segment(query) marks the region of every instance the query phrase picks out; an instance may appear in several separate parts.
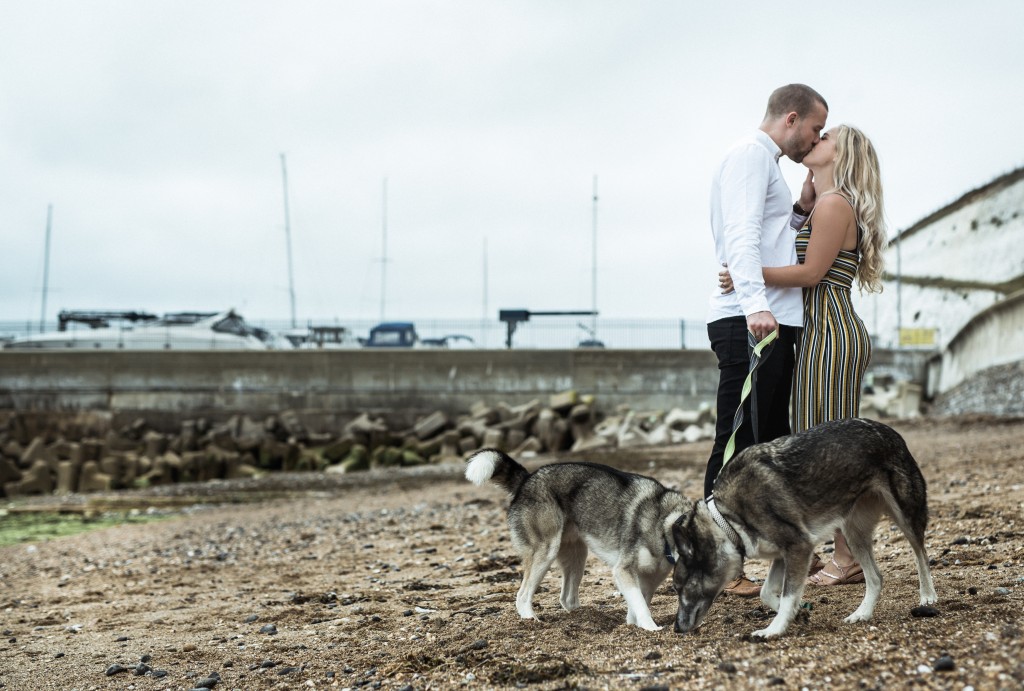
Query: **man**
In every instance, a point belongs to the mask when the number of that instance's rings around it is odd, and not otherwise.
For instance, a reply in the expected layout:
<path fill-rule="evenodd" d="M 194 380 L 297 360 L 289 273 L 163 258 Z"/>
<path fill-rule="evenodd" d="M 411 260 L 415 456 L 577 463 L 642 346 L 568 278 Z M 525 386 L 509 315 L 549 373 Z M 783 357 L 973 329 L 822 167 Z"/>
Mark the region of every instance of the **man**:
<path fill-rule="evenodd" d="M 818 142 L 829 110 L 823 97 L 805 84 L 789 84 L 773 91 L 758 131 L 734 144 L 714 174 L 711 191 L 711 224 L 718 261 L 729 268 L 735 290 L 727 294 L 716 291 L 710 298 L 707 333 L 719 363 L 720 377 L 718 390 L 716 439 L 706 469 L 704 492 L 709 497 L 722 463 L 749 364 L 748 330 L 758 342 L 778 328 L 779 336 L 758 369 L 756 386 L 744 406 L 744 421 L 736 435 L 735 453 L 757 442 L 768 441 L 790 433 L 789 406 L 796 345 L 803 320 L 801 288 L 765 287 L 761 267 L 796 264 L 793 228 L 801 227 L 816 200 L 809 176 L 803 186 L 800 199 L 795 205 L 778 163 L 782 154 L 799 164 Z M 760 587 L 741 576 L 725 592 L 746 596 L 758 596 Z M 752 429 L 750 404 L 755 397 L 759 429 Z"/>

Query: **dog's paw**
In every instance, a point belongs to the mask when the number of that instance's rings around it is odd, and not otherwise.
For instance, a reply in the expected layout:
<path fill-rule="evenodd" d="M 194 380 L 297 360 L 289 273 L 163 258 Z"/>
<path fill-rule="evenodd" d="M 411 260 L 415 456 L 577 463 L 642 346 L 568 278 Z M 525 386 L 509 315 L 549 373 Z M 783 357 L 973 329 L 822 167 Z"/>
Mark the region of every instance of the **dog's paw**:
<path fill-rule="evenodd" d="M 652 621 L 648 624 L 638 624 L 639 627 L 645 630 L 653 632 L 661 630 L 664 627 L 657 625 Z"/>
<path fill-rule="evenodd" d="M 768 628 L 757 630 L 751 633 L 751 637 L 755 639 L 766 640 L 778 637 L 782 632 L 773 632 L 769 626 Z"/>
<path fill-rule="evenodd" d="M 871 620 L 871 613 L 864 613 L 858 610 L 853 613 L 844 619 L 844 622 L 849 624 L 867 621 Z"/>

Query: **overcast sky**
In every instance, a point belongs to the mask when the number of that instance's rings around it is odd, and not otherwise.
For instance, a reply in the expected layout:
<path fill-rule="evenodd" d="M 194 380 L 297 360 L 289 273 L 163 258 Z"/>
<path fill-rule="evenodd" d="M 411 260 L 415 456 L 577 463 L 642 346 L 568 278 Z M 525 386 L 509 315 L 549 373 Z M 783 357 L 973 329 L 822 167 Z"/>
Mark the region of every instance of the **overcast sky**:
<path fill-rule="evenodd" d="M 882 167 L 892 233 L 1024 162 L 1024 3 L 1012 0 L 774 4 L 761 2 L 437 1 L 0 0 L 0 320 L 39 321 L 46 284 L 48 321 L 61 309 L 213 310 L 234 307 L 253 320 L 291 317 L 281 154 L 287 162 L 296 309 L 299 322 L 378 318 L 383 308 L 387 318 L 496 318 L 499 308 L 591 309 L 595 185 L 597 179 L 597 307 L 603 317 L 703 318 L 716 271 L 708 221 L 710 172 L 732 142 L 758 126 L 772 88 L 801 81 L 818 88 L 830 104 L 829 124 L 857 124 L 875 141 Z M 47 207 L 54 206 L 48 280 L 44 281 Z M 795 194 L 805 171 L 782 159 Z"/>

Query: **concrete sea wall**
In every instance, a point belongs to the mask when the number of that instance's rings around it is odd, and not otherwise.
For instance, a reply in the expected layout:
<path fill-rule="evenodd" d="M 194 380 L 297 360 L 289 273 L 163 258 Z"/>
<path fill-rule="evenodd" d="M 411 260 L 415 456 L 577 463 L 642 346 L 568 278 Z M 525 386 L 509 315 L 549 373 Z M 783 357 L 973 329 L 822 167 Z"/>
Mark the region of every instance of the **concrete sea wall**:
<path fill-rule="evenodd" d="M 421 416 L 437 410 L 456 416 L 480 400 L 518 405 L 570 389 L 596 397 L 596 406 L 608 412 L 621 405 L 637 410 L 695 409 L 714 402 L 718 376 L 715 356 L 708 350 L 420 350 L 398 351 L 350 350 L 333 351 L 199 352 L 171 351 L 137 352 L 0 352 L 0 409 L 29 411 L 106 411 L 120 417 L 141 413 L 173 417 L 206 415 L 217 419 L 241 412 L 256 416 L 292 410 L 321 415 L 342 422 L 364 412 L 384 414 L 408 425 Z M 877 375 L 924 383 L 926 354 L 878 349 L 873 356 L 872 371 Z"/>

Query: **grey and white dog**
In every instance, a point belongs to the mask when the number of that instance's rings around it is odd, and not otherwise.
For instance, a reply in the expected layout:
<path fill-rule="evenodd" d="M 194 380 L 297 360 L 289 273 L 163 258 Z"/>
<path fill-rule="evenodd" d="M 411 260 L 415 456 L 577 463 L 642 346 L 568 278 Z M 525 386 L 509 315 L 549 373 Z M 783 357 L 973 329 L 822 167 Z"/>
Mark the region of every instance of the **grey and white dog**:
<path fill-rule="evenodd" d="M 815 546 L 831 537 L 837 528 L 841 529 L 865 575 L 866 591 L 862 603 L 845 621 L 849 623 L 870 620 L 881 589 L 882 577 L 873 555 L 873 531 L 881 515 L 887 513 L 904 533 L 916 557 L 921 605 L 937 602 L 924 543 L 928 514 L 925 479 L 901 436 L 887 425 L 865 419 L 852 418 L 822 424 L 806 431 L 747 448 L 726 464 L 715 483 L 712 498 L 688 505 L 673 528 L 673 544 L 679 555 L 672 580 L 680 601 L 674 630 L 685 633 L 699 626 L 724 586 L 742 572 L 744 558 L 772 559 L 760 599 L 778 613 L 767 627 L 752 634 L 765 639 L 783 634 L 797 613 Z"/>
<path fill-rule="evenodd" d="M 580 606 L 579 588 L 589 550 L 611 567 L 616 585 L 628 607 L 626 622 L 651 631 L 660 629 L 651 616 L 649 605 L 654 592 L 672 570 L 671 536 L 678 519 L 693 505 L 679 493 L 665 487 L 654 479 L 597 464 L 568 462 L 545 465 L 531 474 L 523 466 L 501 451 L 486 448 L 468 458 L 465 477 L 479 486 L 491 479 L 511 495 L 508 518 L 512 544 L 522 559 L 523 579 L 516 597 L 516 609 L 522 618 L 537 618 L 531 601 L 548 569 L 557 561 L 562 573 L 560 603 L 567 612 Z"/>
<path fill-rule="evenodd" d="M 924 544 L 927 515 L 926 484 L 901 435 L 882 423 L 853 418 L 823 424 L 809 430 L 745 449 L 725 465 L 715 484 L 713 498 L 694 502 L 648 477 L 592 463 L 559 463 L 543 466 L 532 474 L 505 453 L 490 448 L 478 452 L 467 460 L 466 478 L 480 486 L 490 479 L 512 495 L 507 518 L 513 545 L 522 558 L 523 580 L 516 597 L 516 608 L 522 618 L 537 618 L 531 603 L 541 580 L 556 560 L 562 572 L 561 604 L 568 612 L 579 606 L 579 588 L 589 550 L 608 564 L 628 607 L 627 622 L 651 631 L 659 629 L 648 608 L 654 592 L 671 571 L 679 603 L 674 629 L 683 634 L 699 626 L 724 586 L 742 572 L 746 557 L 773 560 L 760 599 L 778 614 L 767 627 L 752 634 L 766 639 L 783 634 L 797 613 L 815 546 L 841 528 L 865 575 L 866 593 L 858 609 L 844 620 L 851 623 L 870 619 L 881 590 L 882 577 L 872 555 L 873 532 L 880 517 L 887 513 L 905 534 L 916 557 L 921 605 L 937 602 Z"/>

